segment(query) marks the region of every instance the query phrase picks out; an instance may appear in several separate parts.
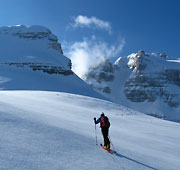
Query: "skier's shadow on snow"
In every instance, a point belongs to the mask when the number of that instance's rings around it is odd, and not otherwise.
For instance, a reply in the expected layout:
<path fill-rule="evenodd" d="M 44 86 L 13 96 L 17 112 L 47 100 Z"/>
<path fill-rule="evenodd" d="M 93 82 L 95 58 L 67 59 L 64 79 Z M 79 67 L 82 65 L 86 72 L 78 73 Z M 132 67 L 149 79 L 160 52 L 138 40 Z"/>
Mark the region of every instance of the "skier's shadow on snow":
<path fill-rule="evenodd" d="M 114 152 L 114 153 L 117 157 L 124 158 L 131 161 L 146 167 L 151 169 L 154 170 L 159 170 L 150 166 L 140 162 L 130 158 L 118 153 L 119 152 Z"/>

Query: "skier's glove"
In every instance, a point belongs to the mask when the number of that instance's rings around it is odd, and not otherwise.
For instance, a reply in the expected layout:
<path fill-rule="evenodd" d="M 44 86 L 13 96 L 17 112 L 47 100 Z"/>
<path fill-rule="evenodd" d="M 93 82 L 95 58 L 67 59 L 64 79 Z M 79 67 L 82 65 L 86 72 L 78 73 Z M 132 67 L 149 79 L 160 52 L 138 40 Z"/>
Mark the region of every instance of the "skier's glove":
<path fill-rule="evenodd" d="M 96 125 L 96 117 L 94 117 L 94 122 Z"/>

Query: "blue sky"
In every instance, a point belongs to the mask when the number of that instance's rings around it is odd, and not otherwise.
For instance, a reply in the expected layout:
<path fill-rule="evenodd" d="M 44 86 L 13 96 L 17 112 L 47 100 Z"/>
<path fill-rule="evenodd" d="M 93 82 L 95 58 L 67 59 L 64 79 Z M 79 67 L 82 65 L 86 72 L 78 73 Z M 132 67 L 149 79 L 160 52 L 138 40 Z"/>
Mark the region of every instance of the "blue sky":
<path fill-rule="evenodd" d="M 0 26 L 15 25 L 19 24 L 26 25 L 42 25 L 48 27 L 54 34 L 58 36 L 60 42 L 65 46 L 73 50 L 73 47 L 80 48 L 80 43 L 87 42 L 88 47 L 90 45 L 89 52 L 101 44 L 105 45 L 99 49 L 104 51 L 103 47 L 109 47 L 113 50 L 102 52 L 105 55 L 113 55 L 114 60 L 120 56 L 125 56 L 133 52 L 137 52 L 140 48 L 147 52 L 163 52 L 170 56 L 180 58 L 180 0 L 0 0 Z M 74 22 L 79 17 L 77 16 L 87 17 L 89 24 L 79 23 Z M 66 55 L 72 55 L 71 51 L 64 49 Z M 102 24 L 109 24 L 109 27 Z M 100 22 L 101 26 L 97 24 Z M 75 44 L 76 42 L 76 46 L 72 46 Z"/>

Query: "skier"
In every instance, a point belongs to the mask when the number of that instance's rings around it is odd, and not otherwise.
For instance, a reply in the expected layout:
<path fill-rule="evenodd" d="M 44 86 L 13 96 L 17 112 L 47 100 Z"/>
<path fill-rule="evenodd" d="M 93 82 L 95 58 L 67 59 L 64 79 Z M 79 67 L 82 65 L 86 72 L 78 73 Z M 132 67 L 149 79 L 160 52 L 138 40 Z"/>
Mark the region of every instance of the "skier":
<path fill-rule="evenodd" d="M 100 125 L 102 133 L 104 140 L 104 149 L 106 149 L 106 150 L 110 149 L 110 142 L 108 136 L 108 135 L 110 124 L 108 117 L 104 115 L 103 111 L 101 115 L 96 121 L 96 117 L 94 117 L 94 123 L 96 124 L 100 123 Z"/>

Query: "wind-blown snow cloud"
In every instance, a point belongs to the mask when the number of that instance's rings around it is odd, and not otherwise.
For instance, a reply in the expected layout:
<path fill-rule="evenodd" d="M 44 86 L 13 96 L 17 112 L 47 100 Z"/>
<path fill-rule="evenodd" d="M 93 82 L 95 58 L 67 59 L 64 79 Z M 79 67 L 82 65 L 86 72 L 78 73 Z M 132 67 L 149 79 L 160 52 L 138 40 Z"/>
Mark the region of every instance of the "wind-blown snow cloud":
<path fill-rule="evenodd" d="M 63 43 L 64 49 L 66 57 L 67 56 L 71 59 L 72 63 L 72 69 L 77 75 L 83 79 L 83 77 L 90 67 L 98 64 L 103 61 L 107 58 L 113 57 L 117 57 L 122 50 L 125 44 L 125 40 L 123 39 L 116 45 L 110 45 L 104 41 L 98 41 L 94 35 L 93 38 L 90 39 L 84 38 L 84 40 L 79 42 L 75 42 L 72 44 Z"/>
<path fill-rule="evenodd" d="M 93 16 L 89 18 L 90 17 L 80 15 L 78 16 L 75 18 L 74 17 L 74 22 L 73 26 L 76 27 L 93 27 L 95 26 L 96 28 L 103 29 L 107 31 L 111 34 L 112 30 L 111 28 L 111 24 L 109 22 L 101 20 Z"/>
<path fill-rule="evenodd" d="M 109 33 L 109 37 L 101 37 L 101 34 L 97 34 L 100 32 L 94 33 L 92 33 L 96 35 L 91 35 L 87 34 L 86 39 L 85 36 L 82 41 L 76 41 L 72 43 L 63 42 L 62 45 L 64 53 L 67 57 L 71 59 L 72 63 L 72 69 L 77 75 L 83 79 L 84 78 L 83 76 L 88 72 L 89 68 L 98 64 L 108 58 L 116 57 L 120 57 L 119 56 L 125 44 L 125 40 L 124 38 L 120 38 L 120 40 L 112 44 L 113 43 L 106 43 L 109 41 L 105 41 L 106 38 L 110 40 L 113 37 L 111 24 L 107 21 L 105 21 L 101 20 L 94 16 L 90 17 L 79 15 L 78 16 L 73 18 L 73 23 L 69 24 L 68 28 L 75 27 L 73 28 L 83 27 L 83 28 L 87 27 L 90 29 L 95 29 L 93 28 L 104 30 L 108 33 Z M 87 37 L 92 36 L 90 37 L 92 38 L 88 38 Z M 67 29 L 67 31 L 69 30 L 71 29 Z"/>

